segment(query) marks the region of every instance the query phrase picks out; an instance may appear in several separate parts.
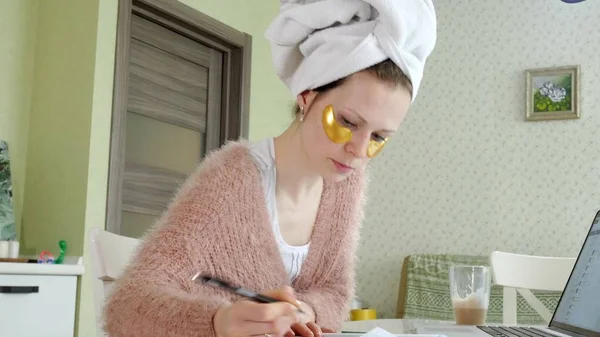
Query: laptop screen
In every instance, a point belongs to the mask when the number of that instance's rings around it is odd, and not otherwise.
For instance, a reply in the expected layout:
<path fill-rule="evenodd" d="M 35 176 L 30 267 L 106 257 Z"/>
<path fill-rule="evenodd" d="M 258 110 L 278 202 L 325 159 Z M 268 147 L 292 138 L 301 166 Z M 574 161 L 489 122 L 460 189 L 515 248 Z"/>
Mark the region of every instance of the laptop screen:
<path fill-rule="evenodd" d="M 598 212 L 589 231 L 576 262 L 556 310 L 550 326 L 575 332 L 588 336 L 600 334 L 600 212 Z"/>

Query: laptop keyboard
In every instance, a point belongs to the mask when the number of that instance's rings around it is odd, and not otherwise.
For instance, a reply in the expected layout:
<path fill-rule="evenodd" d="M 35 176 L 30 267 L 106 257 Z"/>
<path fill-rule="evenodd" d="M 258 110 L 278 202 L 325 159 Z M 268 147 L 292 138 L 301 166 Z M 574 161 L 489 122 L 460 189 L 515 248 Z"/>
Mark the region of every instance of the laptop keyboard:
<path fill-rule="evenodd" d="M 529 327 L 520 327 L 498 326 L 476 326 L 480 329 L 490 335 L 496 337 L 557 337 L 557 335 L 551 334 L 543 330 L 537 328 Z"/>

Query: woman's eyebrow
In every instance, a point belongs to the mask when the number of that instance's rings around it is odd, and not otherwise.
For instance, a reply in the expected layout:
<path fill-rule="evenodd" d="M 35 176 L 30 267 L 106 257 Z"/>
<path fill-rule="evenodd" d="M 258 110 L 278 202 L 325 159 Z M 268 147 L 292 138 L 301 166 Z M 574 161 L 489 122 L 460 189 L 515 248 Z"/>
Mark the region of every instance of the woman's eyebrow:
<path fill-rule="evenodd" d="M 360 119 L 361 122 L 365 124 L 367 123 L 365 119 L 355 110 L 349 107 L 346 107 L 346 109 L 352 112 L 356 117 Z"/>
<path fill-rule="evenodd" d="M 352 112 L 356 117 L 360 119 L 360 121 L 364 124 L 368 124 L 366 120 L 355 110 L 349 107 L 346 107 L 346 109 Z M 383 130 L 378 130 L 380 131 L 388 133 L 396 133 L 396 130 L 382 129 Z"/>

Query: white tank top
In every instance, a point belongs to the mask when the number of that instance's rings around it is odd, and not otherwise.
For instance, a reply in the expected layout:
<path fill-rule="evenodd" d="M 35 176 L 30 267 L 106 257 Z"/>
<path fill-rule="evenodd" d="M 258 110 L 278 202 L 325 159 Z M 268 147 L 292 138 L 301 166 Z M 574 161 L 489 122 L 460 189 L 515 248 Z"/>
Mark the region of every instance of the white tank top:
<path fill-rule="evenodd" d="M 292 246 L 286 243 L 281 234 L 278 219 L 276 203 L 276 173 L 274 143 L 273 138 L 268 138 L 255 143 L 250 146 L 250 152 L 260 171 L 262 178 L 267 209 L 269 214 L 275 238 L 287 273 L 291 283 L 300 273 L 301 267 L 307 256 L 310 243 L 300 246 Z"/>

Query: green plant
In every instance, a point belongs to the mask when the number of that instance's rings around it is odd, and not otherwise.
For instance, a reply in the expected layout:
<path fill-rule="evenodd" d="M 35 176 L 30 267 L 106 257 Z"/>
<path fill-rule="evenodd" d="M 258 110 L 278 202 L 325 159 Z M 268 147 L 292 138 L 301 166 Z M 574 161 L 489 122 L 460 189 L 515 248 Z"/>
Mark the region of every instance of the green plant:
<path fill-rule="evenodd" d="M 542 95 L 539 90 L 536 90 L 534 97 L 534 112 L 543 112 L 566 111 L 571 111 L 571 96 L 568 91 L 566 95 L 562 100 L 558 102 L 554 102 L 547 96 Z"/>

